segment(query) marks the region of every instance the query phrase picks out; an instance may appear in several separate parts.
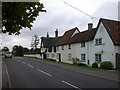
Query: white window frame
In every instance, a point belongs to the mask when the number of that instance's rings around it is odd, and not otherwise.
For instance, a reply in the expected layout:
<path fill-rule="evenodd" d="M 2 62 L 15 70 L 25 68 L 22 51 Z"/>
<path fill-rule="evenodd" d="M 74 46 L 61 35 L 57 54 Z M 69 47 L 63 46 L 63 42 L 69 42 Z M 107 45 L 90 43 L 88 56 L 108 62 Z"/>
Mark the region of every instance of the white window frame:
<path fill-rule="evenodd" d="M 52 54 L 52 58 L 54 58 L 54 54 Z"/>
<path fill-rule="evenodd" d="M 81 43 L 81 47 L 85 47 L 86 43 L 85 45 L 85 41 L 84 41 L 82 42 Z"/>
<path fill-rule="evenodd" d="M 71 49 L 71 44 L 68 44 L 68 49 Z"/>
<path fill-rule="evenodd" d="M 59 46 L 57 46 L 57 51 L 59 51 Z"/>
<path fill-rule="evenodd" d="M 64 46 L 65 45 L 61 46 L 61 50 L 64 50 Z"/>
<path fill-rule="evenodd" d="M 97 62 L 101 62 L 102 60 L 102 54 L 95 54 L 95 61 Z"/>
<path fill-rule="evenodd" d="M 86 60 L 86 54 L 82 53 L 81 56 L 81 62 L 85 62 Z"/>
<path fill-rule="evenodd" d="M 102 45 L 102 38 L 96 38 L 95 41 L 95 45 Z"/>
<path fill-rule="evenodd" d="M 69 53 L 68 56 L 68 60 L 71 61 L 72 59 L 72 54 Z"/>

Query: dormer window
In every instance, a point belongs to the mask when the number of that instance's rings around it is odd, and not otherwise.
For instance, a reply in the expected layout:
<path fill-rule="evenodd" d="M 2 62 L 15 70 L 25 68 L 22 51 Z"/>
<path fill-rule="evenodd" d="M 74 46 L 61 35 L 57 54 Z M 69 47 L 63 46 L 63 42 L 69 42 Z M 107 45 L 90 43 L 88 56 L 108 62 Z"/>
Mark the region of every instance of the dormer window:
<path fill-rule="evenodd" d="M 102 38 L 97 38 L 96 40 L 95 38 L 95 42 L 96 44 L 94 45 L 102 45 Z"/>
<path fill-rule="evenodd" d="M 81 47 L 85 47 L 85 42 L 81 42 Z"/>
<path fill-rule="evenodd" d="M 64 50 L 64 46 L 61 46 L 61 49 Z"/>
<path fill-rule="evenodd" d="M 68 49 L 71 49 L 71 44 L 68 44 Z"/>

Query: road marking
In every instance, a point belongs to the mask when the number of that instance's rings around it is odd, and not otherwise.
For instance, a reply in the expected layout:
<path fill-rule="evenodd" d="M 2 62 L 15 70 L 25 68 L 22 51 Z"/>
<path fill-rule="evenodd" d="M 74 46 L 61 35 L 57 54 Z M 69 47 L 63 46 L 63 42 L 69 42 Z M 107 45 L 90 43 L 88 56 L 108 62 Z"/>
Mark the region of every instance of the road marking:
<path fill-rule="evenodd" d="M 63 80 L 60 82 L 62 82 L 68 85 L 78 89 L 81 90 L 83 90 L 78 87 L 67 82 Z"/>
<path fill-rule="evenodd" d="M 33 66 L 29 64 L 26 64 L 30 67 L 33 68 Z"/>
<path fill-rule="evenodd" d="M 39 71 L 49 76 L 53 76 L 52 75 L 39 69 L 36 69 Z"/>
<path fill-rule="evenodd" d="M 24 62 L 20 62 L 24 64 L 26 63 Z"/>
<path fill-rule="evenodd" d="M 8 70 L 6 64 L 4 62 L 6 73 L 8 77 L 9 88 L 13 88 L 12 87 L 10 79 L 8 72 Z"/>

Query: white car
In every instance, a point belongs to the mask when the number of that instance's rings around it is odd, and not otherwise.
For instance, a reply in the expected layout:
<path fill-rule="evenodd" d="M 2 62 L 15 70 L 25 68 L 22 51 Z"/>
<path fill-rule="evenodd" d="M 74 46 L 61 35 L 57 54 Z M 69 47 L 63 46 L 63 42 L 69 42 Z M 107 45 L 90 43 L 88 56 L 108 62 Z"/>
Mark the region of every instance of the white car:
<path fill-rule="evenodd" d="M 5 54 L 5 58 L 12 58 L 12 53 L 10 52 L 6 52 Z"/>

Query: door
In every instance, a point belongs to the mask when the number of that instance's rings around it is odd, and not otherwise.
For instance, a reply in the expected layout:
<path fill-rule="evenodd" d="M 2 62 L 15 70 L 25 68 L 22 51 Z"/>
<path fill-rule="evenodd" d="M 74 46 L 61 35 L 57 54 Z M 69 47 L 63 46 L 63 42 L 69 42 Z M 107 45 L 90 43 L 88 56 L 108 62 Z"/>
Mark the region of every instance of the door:
<path fill-rule="evenodd" d="M 120 54 L 118 53 L 116 53 L 116 69 L 120 69 Z"/>
<path fill-rule="evenodd" d="M 61 62 L 61 54 L 59 54 L 59 62 Z"/>
<path fill-rule="evenodd" d="M 46 54 L 45 55 L 44 53 L 43 58 L 46 59 Z"/>

